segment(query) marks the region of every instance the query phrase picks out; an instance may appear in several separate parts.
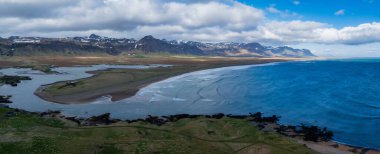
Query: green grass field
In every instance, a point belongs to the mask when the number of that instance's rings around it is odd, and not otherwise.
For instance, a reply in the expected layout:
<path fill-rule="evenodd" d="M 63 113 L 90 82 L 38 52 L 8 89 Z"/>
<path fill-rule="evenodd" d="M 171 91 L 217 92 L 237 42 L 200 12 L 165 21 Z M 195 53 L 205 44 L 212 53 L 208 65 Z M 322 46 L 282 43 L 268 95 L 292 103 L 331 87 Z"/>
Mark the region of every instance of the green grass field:
<path fill-rule="evenodd" d="M 272 133 L 264 133 L 253 126 L 246 120 L 226 118 L 218 119 L 211 119 L 203 117 L 192 119 L 183 119 L 176 122 L 166 124 L 162 126 L 158 126 L 142 122 L 138 122 L 129 124 L 125 122 L 119 122 L 111 125 L 78 127 L 75 123 L 58 118 L 53 118 L 41 117 L 36 114 L 15 112 L 12 116 L 8 114 L 12 109 L 4 108 L 0 108 L 0 150 L 2 154 L 12 153 L 26 153 L 30 154 L 53 153 L 177 153 L 265 153 L 316 153 L 302 145 L 297 144 L 294 140 Z"/>

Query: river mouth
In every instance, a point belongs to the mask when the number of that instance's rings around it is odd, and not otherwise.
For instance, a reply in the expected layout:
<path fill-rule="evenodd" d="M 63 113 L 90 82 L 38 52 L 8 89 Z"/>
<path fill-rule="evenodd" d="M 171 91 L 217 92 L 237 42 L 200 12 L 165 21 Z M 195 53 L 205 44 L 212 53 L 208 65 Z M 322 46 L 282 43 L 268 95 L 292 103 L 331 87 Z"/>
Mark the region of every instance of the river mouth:
<path fill-rule="evenodd" d="M 110 112 L 114 118 L 125 119 L 134 119 L 144 117 L 148 115 L 169 115 L 186 113 L 191 114 L 212 114 L 216 113 L 235 114 L 245 114 L 259 112 L 269 115 L 281 115 L 280 123 L 284 124 L 297 125 L 301 123 L 326 127 L 334 132 L 334 140 L 339 142 L 357 146 L 380 149 L 380 128 L 378 127 L 380 114 L 380 70 L 380 61 L 367 61 L 333 60 L 331 61 L 316 61 L 273 63 L 260 65 L 237 66 L 206 70 L 193 72 L 170 78 L 166 80 L 152 84 L 142 89 L 134 97 L 114 102 L 110 101 L 110 97 L 103 97 L 89 104 L 65 105 L 47 102 L 42 100 L 32 93 L 41 85 L 59 81 L 83 78 L 91 75 L 84 72 L 99 69 L 105 69 L 111 67 L 107 65 L 97 65 L 89 67 L 80 67 L 54 68 L 62 74 L 45 74 L 27 69 L 19 69 L 13 68 L 0 70 L 3 74 L 14 75 L 27 75 L 33 77 L 32 81 L 23 81 L 18 87 L 2 86 L 0 90 L 1 94 L 13 95 L 10 107 L 24 109 L 30 111 L 60 110 L 64 115 L 86 117 Z"/>

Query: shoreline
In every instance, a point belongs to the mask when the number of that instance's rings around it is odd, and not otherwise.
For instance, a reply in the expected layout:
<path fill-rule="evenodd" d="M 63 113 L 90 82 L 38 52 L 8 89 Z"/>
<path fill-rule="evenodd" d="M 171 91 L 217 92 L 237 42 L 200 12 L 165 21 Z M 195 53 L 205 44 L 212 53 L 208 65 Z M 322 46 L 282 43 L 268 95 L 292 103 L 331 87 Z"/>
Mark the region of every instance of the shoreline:
<path fill-rule="evenodd" d="M 160 127 L 168 123 L 174 123 L 183 119 L 194 119 L 201 118 L 218 120 L 219 119 L 227 118 L 244 120 L 251 123 L 251 127 L 257 127 L 262 133 L 274 133 L 294 141 L 299 144 L 303 145 L 310 149 L 320 153 L 339 154 L 380 154 L 380 151 L 376 149 L 354 146 L 337 142 L 331 139 L 324 141 L 324 135 L 316 132 L 313 133 L 319 134 L 318 141 L 309 141 L 305 140 L 305 134 L 296 131 L 291 127 L 300 127 L 298 124 L 297 126 L 283 125 L 278 123 L 278 116 L 274 116 L 262 117 L 260 111 L 254 114 L 244 115 L 232 115 L 230 114 L 226 115 L 222 113 L 217 114 L 203 115 L 198 115 L 182 114 L 163 116 L 155 116 L 147 115 L 146 118 L 134 119 L 126 120 L 114 119 L 107 113 L 87 118 L 81 118 L 62 115 L 60 111 L 31 112 L 21 109 L 10 108 L 6 105 L 0 104 L 0 108 L 8 108 L 13 111 L 6 114 L 14 115 L 19 113 L 37 115 L 43 118 L 55 118 L 74 123 L 78 126 L 73 126 L 65 127 L 64 129 L 94 128 L 123 127 L 124 123 L 131 124 L 146 123 Z M 308 126 L 303 129 L 310 130 L 312 126 Z M 318 127 L 317 132 L 325 129 Z M 280 129 L 285 127 L 287 129 Z"/>
<path fill-rule="evenodd" d="M 148 68 L 146 73 L 153 73 L 148 71 L 152 71 L 160 75 L 155 75 L 146 77 L 143 75 L 135 73 L 137 70 L 129 69 L 118 69 L 100 70 L 87 72 L 94 75 L 90 77 L 71 81 L 61 81 L 54 83 L 41 86 L 33 93 L 42 99 L 50 102 L 62 104 L 83 104 L 90 103 L 104 96 L 110 96 L 112 101 L 122 100 L 133 96 L 141 89 L 149 85 L 174 77 L 193 72 L 211 69 L 223 68 L 224 67 L 238 66 L 262 64 L 266 64 L 276 62 L 282 62 L 291 61 L 288 59 L 261 59 L 258 58 L 254 59 L 243 59 L 227 61 L 213 62 L 212 63 L 207 61 L 203 62 L 198 62 L 198 64 L 180 64 L 165 68 Z M 118 82 L 110 83 L 106 85 L 80 91 L 75 93 L 69 90 L 78 91 L 79 87 L 72 88 L 62 93 L 56 89 L 50 88 L 58 85 L 63 86 L 69 82 L 88 82 L 88 84 L 92 84 L 92 80 L 98 80 L 107 77 L 111 78 L 119 75 L 123 73 L 136 77 L 136 80 L 129 81 L 125 80 Z M 120 74 L 111 72 L 114 70 L 119 71 Z M 303 58 L 304 59 L 291 59 L 294 60 L 307 60 Z M 57 94 L 49 91 L 58 91 Z M 115 75 L 107 75 L 107 73 L 111 74 Z M 140 78 L 145 78 L 142 80 L 138 79 Z"/>
<path fill-rule="evenodd" d="M 342 149 L 347 152 L 349 152 L 351 150 L 369 150 L 365 152 L 368 153 L 368 152 L 373 153 L 378 153 L 380 152 L 375 149 L 370 149 L 358 147 L 353 146 L 344 144 L 345 143 L 334 142 L 336 141 L 330 141 L 332 142 L 315 143 L 305 142 L 301 142 L 299 143 L 308 145 L 308 147 L 320 148 L 321 146 L 323 147 L 327 147 L 335 149 Z M 174 77 L 185 74 L 186 73 L 185 71 L 185 73 L 173 76 L 167 77 L 169 78 Z M 201 71 L 206 70 L 208 69 L 204 69 L 200 70 L 195 70 L 197 71 Z M 333 153 L 330 151 L 326 152 L 325 150 L 325 153 Z M 211 69 L 216 69 L 214 68 L 208 68 Z M 269 62 L 267 63 L 271 63 L 273 62 Z M 253 64 L 249 64 L 247 65 L 251 65 Z M 224 67 L 228 67 L 230 66 L 226 66 Z M 147 85 L 151 84 L 153 83 L 150 83 Z M 186 72 L 188 73 L 190 73 L 191 72 Z M 153 84 L 155 83 L 154 81 Z M 240 64 L 239 66 L 241 66 Z M 165 80 L 164 78 L 163 80 Z M 159 82 L 158 80 L 157 82 Z M 146 84 L 145 86 L 147 86 Z"/>

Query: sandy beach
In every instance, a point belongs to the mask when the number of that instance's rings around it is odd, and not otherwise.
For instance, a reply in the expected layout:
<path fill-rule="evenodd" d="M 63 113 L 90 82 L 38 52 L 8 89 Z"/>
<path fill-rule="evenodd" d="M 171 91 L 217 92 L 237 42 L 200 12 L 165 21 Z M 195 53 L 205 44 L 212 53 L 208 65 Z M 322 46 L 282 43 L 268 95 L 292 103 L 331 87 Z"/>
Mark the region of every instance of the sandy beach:
<path fill-rule="evenodd" d="M 175 76 L 195 71 L 214 68 L 241 65 L 260 64 L 274 62 L 279 62 L 293 60 L 306 60 L 304 59 L 278 58 L 228 58 L 210 57 L 212 58 L 186 57 L 162 58 L 143 59 L 126 59 L 123 64 L 169 64 L 174 66 L 168 67 L 152 68 L 143 70 L 129 69 L 117 69 L 88 72 L 95 75 L 88 78 L 71 81 L 66 81 L 54 83 L 50 85 L 46 85 L 36 90 L 35 94 L 45 100 L 52 102 L 63 104 L 79 104 L 91 102 L 103 96 L 110 96 L 114 102 L 115 101 L 127 98 L 134 95 L 142 88 L 152 83 L 156 82 Z M 77 82 L 82 84 L 79 85 L 62 88 L 68 82 Z M 84 59 L 91 64 L 96 57 L 90 57 L 87 59 L 84 57 L 76 57 L 80 59 Z M 60 65 L 78 65 L 75 63 L 68 63 L 67 60 L 65 64 L 61 63 Z M 117 61 L 118 65 L 122 61 Z M 105 62 L 103 61 L 99 61 L 98 63 Z"/>

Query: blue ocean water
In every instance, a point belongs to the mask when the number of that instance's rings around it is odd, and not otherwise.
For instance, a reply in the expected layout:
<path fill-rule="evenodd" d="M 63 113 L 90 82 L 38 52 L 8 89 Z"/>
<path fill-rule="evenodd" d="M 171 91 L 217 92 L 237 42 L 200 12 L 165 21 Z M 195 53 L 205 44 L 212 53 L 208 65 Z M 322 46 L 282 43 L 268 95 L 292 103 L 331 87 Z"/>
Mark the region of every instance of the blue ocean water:
<path fill-rule="evenodd" d="M 31 111 L 62 110 L 64 114 L 84 117 L 109 112 L 113 117 L 124 119 L 140 118 L 149 115 L 167 115 L 183 113 L 196 114 L 209 114 L 218 113 L 245 114 L 257 112 L 262 112 L 267 115 L 275 114 L 281 116 L 280 123 L 296 125 L 303 123 L 326 127 L 334 132 L 334 140 L 351 145 L 380 149 L 380 59 L 343 59 L 342 60 L 302 61 L 266 64 L 262 65 L 239 66 L 230 67 L 199 71 L 182 75 L 149 85 L 138 92 L 136 96 L 116 102 L 112 102 L 106 97 L 90 104 L 70 105 L 54 104 L 40 99 L 33 94 L 34 90 L 41 85 L 63 80 L 74 79 L 92 76 L 84 72 L 90 70 L 103 69 L 117 67 L 129 67 L 127 66 L 104 66 L 61 68 L 54 69 L 62 74 L 49 75 L 26 69 L 6 69 L 0 70 L 1 73 L 15 75 L 29 75 L 34 79 L 30 81 L 23 81 L 18 87 L 0 86 L 0 94 L 6 94 L 13 95 L 11 107 L 25 109 Z"/>
<path fill-rule="evenodd" d="M 186 109 L 195 112 L 220 112 L 238 114 L 246 114 L 250 112 L 263 112 L 268 115 L 275 114 L 281 116 L 280 123 L 296 125 L 301 123 L 326 127 L 334 132 L 334 140 L 344 143 L 363 147 L 380 148 L 380 59 L 345 59 L 339 60 L 294 62 L 279 63 L 260 66 L 234 68 L 217 70 L 190 75 L 151 87 L 146 88 L 154 93 L 152 103 L 157 102 L 181 101 L 188 105 Z M 182 109 L 182 104 L 177 106 Z"/>

